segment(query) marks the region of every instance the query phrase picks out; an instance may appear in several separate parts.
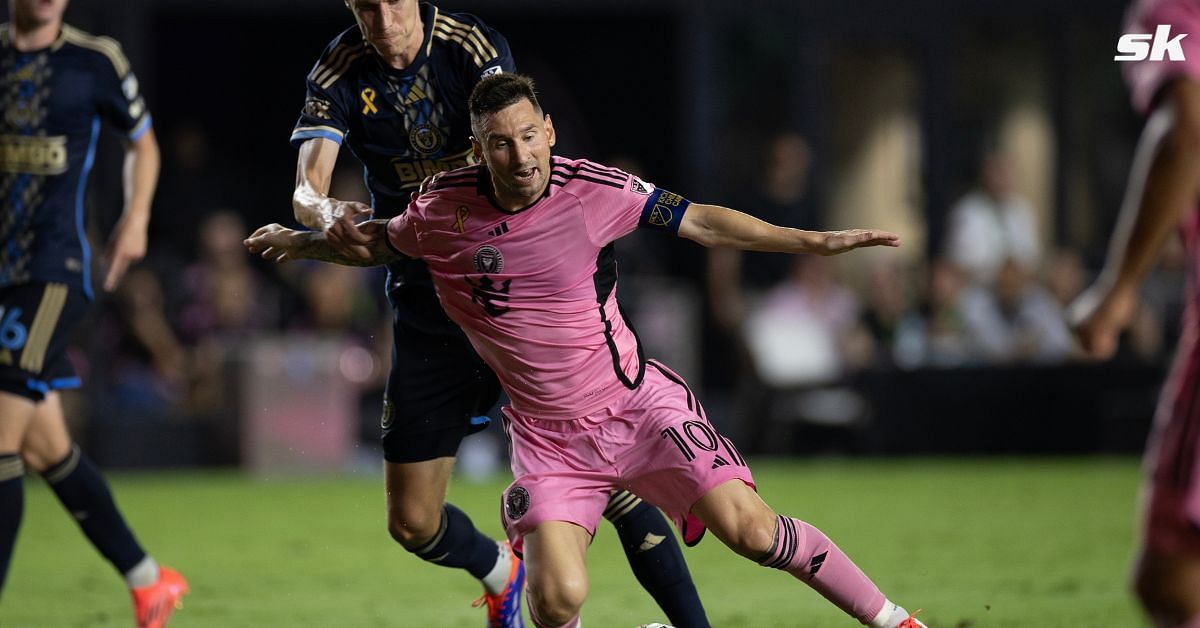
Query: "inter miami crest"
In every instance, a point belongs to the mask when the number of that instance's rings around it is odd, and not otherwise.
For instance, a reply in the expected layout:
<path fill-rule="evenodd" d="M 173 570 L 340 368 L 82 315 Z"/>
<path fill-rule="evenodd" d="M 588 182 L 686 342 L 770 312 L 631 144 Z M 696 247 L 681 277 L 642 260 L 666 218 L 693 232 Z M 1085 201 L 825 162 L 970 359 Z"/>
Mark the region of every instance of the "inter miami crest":
<path fill-rule="evenodd" d="M 519 485 L 514 485 L 507 493 L 505 499 L 505 512 L 508 519 L 514 521 L 519 519 L 528 511 L 530 504 L 530 496 L 528 490 Z"/>
<path fill-rule="evenodd" d="M 502 272 L 504 263 L 502 253 L 495 247 L 491 245 L 483 245 L 476 250 L 473 259 L 476 271 L 480 273 L 491 274 L 496 274 Z"/>

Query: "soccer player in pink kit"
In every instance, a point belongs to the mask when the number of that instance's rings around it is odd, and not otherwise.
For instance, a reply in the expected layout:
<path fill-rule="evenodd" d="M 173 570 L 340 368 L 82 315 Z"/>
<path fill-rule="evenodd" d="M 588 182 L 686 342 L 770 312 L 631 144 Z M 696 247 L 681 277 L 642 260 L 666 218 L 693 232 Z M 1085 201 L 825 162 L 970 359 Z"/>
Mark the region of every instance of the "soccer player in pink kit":
<path fill-rule="evenodd" d="M 1073 304 L 1069 313 L 1084 349 L 1095 358 L 1108 358 L 1116 351 L 1119 333 L 1129 323 L 1138 303 L 1138 286 L 1155 263 L 1166 240 L 1176 231 L 1181 231 L 1190 260 L 1185 311 L 1175 361 L 1161 395 L 1144 460 L 1146 479 L 1141 496 L 1141 538 L 1132 581 L 1142 604 L 1157 626 L 1200 627 L 1200 467 L 1196 460 L 1200 449 L 1200 284 L 1200 3 L 1195 0 L 1150 0 L 1133 5 L 1126 33 L 1155 33 L 1159 25 L 1169 25 L 1172 36 L 1188 34 L 1178 42 L 1186 60 L 1140 61 L 1123 66 L 1135 106 L 1148 116 L 1133 162 L 1118 224 L 1104 269 L 1095 284 Z"/>
<path fill-rule="evenodd" d="M 624 488 L 667 511 L 690 545 L 698 542 L 707 528 L 734 551 L 763 565 L 788 571 L 862 623 L 877 627 L 922 626 L 885 596 L 834 543 L 809 523 L 774 513 L 753 491 L 754 479 L 734 445 L 714 430 L 685 381 L 661 364 L 644 358 L 639 341 L 618 307 L 613 241 L 641 226 L 674 232 L 705 245 L 791 253 L 835 254 L 864 246 L 898 246 L 898 236 L 878 231 L 809 232 L 776 227 L 723 207 L 697 204 L 618 170 L 587 161 L 551 157 L 555 128 L 538 104 L 531 80 L 520 75 L 504 74 L 480 80 L 470 99 L 474 154 L 484 163 L 446 173 L 396 219 L 364 223 L 359 230 L 371 244 L 359 247 L 360 260 L 333 253 L 320 233 L 295 232 L 272 224 L 251 235 L 246 245 L 270 259 L 311 258 L 354 264 L 380 263 L 399 253 L 426 261 L 447 314 L 461 326 L 484 361 L 495 371 L 513 404 L 504 410 L 515 481 L 504 491 L 502 517 L 509 538 L 526 559 L 530 614 L 537 626 L 577 626 L 587 590 L 585 554 L 612 489 Z"/>

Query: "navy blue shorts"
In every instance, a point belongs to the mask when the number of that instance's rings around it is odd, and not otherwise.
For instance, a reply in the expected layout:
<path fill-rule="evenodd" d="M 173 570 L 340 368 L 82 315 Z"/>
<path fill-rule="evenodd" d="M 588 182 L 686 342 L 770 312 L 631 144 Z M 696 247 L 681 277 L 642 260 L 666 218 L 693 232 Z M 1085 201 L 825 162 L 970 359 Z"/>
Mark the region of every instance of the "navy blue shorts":
<path fill-rule="evenodd" d="M 86 312 L 89 302 L 81 291 L 60 283 L 30 283 L 0 288 L 0 390 L 28 398 L 36 402 L 43 400 L 47 393 L 54 390 L 79 387 L 81 382 L 67 356 L 67 350 L 73 330 Z"/>
<path fill-rule="evenodd" d="M 451 324 L 436 333 L 395 322 L 392 366 L 385 395 L 382 422 L 382 441 L 385 459 L 394 463 L 418 462 L 455 455 L 463 438 L 487 427 L 486 415 L 498 401 L 501 389 L 496 376 L 479 357 L 461 330 Z"/>

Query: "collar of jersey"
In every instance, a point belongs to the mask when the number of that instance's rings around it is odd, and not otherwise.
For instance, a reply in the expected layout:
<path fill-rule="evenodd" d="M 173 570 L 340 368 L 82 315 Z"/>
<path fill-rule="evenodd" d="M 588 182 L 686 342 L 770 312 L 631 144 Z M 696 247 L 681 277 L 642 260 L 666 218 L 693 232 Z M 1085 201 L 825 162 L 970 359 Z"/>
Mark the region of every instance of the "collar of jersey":
<path fill-rule="evenodd" d="M 479 175 L 477 191 L 481 195 L 486 197 L 495 209 L 506 214 L 513 215 L 528 210 L 550 195 L 553 184 L 548 183 L 543 193 L 536 199 L 530 203 L 514 210 L 509 210 L 502 207 L 495 197 L 494 190 L 491 179 L 490 172 L 486 165 L 479 164 Z M 552 171 L 554 163 L 554 156 L 551 160 Z"/>

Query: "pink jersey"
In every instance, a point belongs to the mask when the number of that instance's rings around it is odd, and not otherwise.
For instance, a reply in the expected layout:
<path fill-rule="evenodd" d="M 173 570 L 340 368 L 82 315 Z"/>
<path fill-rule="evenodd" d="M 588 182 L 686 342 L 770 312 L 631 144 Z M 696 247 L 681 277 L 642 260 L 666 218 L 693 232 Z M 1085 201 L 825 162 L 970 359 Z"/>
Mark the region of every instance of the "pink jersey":
<path fill-rule="evenodd" d="M 1163 58 L 1157 61 L 1150 59 L 1132 62 L 1121 62 L 1135 108 L 1141 113 L 1148 113 L 1162 89 L 1173 79 L 1187 77 L 1200 80 L 1200 0 L 1137 0 L 1131 5 L 1123 33 L 1156 36 L 1160 25 L 1169 26 L 1169 40 L 1186 34 L 1177 42 L 1184 56 L 1184 60 L 1171 60 L 1162 49 L 1158 51 Z"/>
<path fill-rule="evenodd" d="M 471 166 L 450 172 L 388 224 L 388 239 L 398 251 L 426 261 L 446 314 L 465 331 L 483 360 L 495 371 L 518 413 L 546 419 L 569 419 L 591 414 L 608 406 L 639 384 L 646 369 L 639 341 L 619 309 L 616 297 L 617 270 L 612 243 L 641 225 L 675 231 L 689 202 L 624 172 L 588 161 L 553 158 L 548 192 L 530 206 L 514 212 L 503 211 L 492 201 L 490 175 L 484 166 Z"/>

